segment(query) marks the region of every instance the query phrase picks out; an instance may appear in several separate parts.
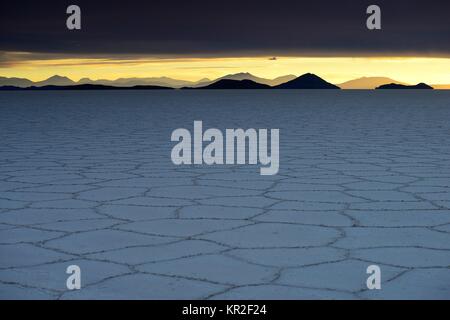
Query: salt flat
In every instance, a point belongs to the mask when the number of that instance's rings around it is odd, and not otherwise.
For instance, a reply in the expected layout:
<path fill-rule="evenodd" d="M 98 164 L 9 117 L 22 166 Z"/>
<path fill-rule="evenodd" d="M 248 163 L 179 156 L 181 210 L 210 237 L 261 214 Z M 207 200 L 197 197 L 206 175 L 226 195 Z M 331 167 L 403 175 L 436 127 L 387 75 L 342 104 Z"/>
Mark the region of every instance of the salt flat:
<path fill-rule="evenodd" d="M 442 91 L 270 91 L 73 92 L 1 92 L 0 100 L 0 299 L 119 299 L 380 299 L 450 299 L 450 92 Z M 201 120 L 208 128 L 280 128 L 280 170 L 276 176 L 260 176 L 258 166 L 174 166 L 171 161 L 171 132 L 178 127 L 192 129 L 193 120 Z M 80 266 L 82 273 L 82 290 L 70 291 L 66 289 L 66 267 L 73 264 Z M 382 290 L 368 290 L 366 268 L 372 264 L 380 266 L 382 273 Z"/>

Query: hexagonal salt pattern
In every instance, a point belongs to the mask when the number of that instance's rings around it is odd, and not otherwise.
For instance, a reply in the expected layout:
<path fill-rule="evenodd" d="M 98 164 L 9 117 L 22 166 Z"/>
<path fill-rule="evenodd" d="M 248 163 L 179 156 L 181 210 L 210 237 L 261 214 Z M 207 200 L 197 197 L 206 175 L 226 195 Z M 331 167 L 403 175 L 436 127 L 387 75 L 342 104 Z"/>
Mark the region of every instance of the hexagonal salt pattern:
<path fill-rule="evenodd" d="M 288 90 L 284 92 L 95 92 L 5 92 L 0 95 L 0 299 L 6 299 L 409 299 L 450 299 L 450 96 L 448 92 L 319 92 Z M 221 128 L 280 128 L 280 172 L 274 176 L 260 176 L 257 166 L 174 166 L 170 159 L 170 133 L 177 128 L 192 128 L 193 120 L 203 120 L 204 126 Z M 66 288 L 66 267 L 77 264 L 81 268 L 82 290 L 71 291 Z M 382 290 L 368 290 L 366 268 L 373 263 L 381 267 Z"/>

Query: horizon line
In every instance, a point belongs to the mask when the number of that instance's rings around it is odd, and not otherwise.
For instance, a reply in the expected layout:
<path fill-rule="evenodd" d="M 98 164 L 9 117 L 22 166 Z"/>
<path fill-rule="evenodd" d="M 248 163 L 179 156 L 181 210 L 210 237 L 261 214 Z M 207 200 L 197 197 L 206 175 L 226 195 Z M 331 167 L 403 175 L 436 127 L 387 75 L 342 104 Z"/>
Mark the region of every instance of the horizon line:
<path fill-rule="evenodd" d="M 154 76 L 145 76 L 141 77 L 137 76 L 128 76 L 130 77 L 123 76 L 115 78 L 91 78 L 87 76 L 75 80 L 69 76 L 56 73 L 54 75 L 38 80 L 32 80 L 26 76 L 25 78 L 16 76 L 8 77 L 0 74 L 0 78 L 9 79 L 14 79 L 27 80 L 34 83 L 43 82 L 56 77 L 61 78 L 65 78 L 71 81 L 76 85 L 82 80 L 86 79 L 94 82 L 101 81 L 107 81 L 114 82 L 119 80 L 132 79 L 140 80 L 151 79 L 167 79 L 177 81 L 182 81 L 188 83 L 197 84 L 201 83 L 202 80 L 210 82 L 215 82 L 225 77 L 240 75 L 246 75 L 271 81 L 284 77 L 293 76 L 297 78 L 304 75 L 309 74 L 317 75 L 317 73 L 311 72 L 303 73 L 299 75 L 293 73 L 280 75 L 273 78 L 267 78 L 263 76 L 259 76 L 247 71 L 242 71 L 234 73 L 227 73 L 219 77 L 213 79 L 206 77 L 201 78 L 197 80 L 189 80 L 162 75 Z M 386 78 L 395 81 L 392 83 L 402 83 L 408 85 L 412 85 L 422 83 L 426 83 L 431 85 L 444 86 L 450 86 L 450 81 L 447 83 L 431 83 L 423 81 L 420 81 L 416 83 L 399 81 L 389 76 L 373 75 L 367 75 L 363 76 L 359 76 L 355 78 L 351 78 L 342 82 L 329 82 L 336 85 L 338 85 L 357 80 L 366 79 Z M 168 86 L 170 87 L 177 88 L 176 86 Z M 320 78 L 325 79 L 321 75 Z M 9 85 L 1 85 L 5 87 Z M 245 78 L 240 80 L 246 80 Z M 231 80 L 237 80 L 236 78 Z M 69 84 L 64 86 L 70 86 Z"/>
<path fill-rule="evenodd" d="M 402 57 L 314 57 L 316 58 L 275 56 L 269 57 L 255 57 L 192 59 L 153 59 L 149 57 L 135 60 L 131 57 L 112 57 L 101 59 L 81 59 L 74 57 L 70 59 L 47 59 L 35 56 L 17 57 L 13 58 L 2 56 L 0 51 L 0 74 L 6 77 L 25 78 L 36 82 L 45 80 L 54 75 L 63 75 L 75 81 L 85 78 L 93 80 L 107 80 L 112 81 L 122 78 L 148 78 L 167 77 L 173 79 L 192 82 L 196 82 L 204 78 L 213 79 L 242 72 L 248 72 L 256 76 L 267 79 L 271 79 L 291 74 L 295 71 L 295 76 L 312 71 L 334 83 L 341 83 L 361 77 L 388 77 L 402 82 L 409 83 L 425 82 L 439 84 L 450 84 L 449 72 L 450 66 L 450 58 Z"/>

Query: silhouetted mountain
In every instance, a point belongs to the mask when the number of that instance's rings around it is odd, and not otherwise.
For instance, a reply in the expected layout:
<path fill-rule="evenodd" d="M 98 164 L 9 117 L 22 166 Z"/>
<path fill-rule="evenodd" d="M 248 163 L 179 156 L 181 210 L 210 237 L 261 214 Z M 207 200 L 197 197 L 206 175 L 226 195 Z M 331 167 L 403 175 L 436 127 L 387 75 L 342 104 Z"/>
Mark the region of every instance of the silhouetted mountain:
<path fill-rule="evenodd" d="M 434 88 L 424 83 L 420 83 L 416 85 L 404 85 L 392 83 L 390 84 L 381 85 L 375 89 L 432 89 Z"/>
<path fill-rule="evenodd" d="M 278 85 L 273 88 L 277 89 L 340 89 L 339 87 L 334 85 L 311 73 L 307 73 L 297 78 L 282 84 Z"/>
<path fill-rule="evenodd" d="M 199 80 L 195 82 L 194 81 L 194 86 L 203 86 L 205 84 L 210 84 L 211 82 L 212 81 L 208 78 L 203 78 Z M 179 86 L 176 88 L 180 88 L 183 86 Z"/>
<path fill-rule="evenodd" d="M 66 77 L 62 76 L 55 75 L 45 80 L 37 82 L 34 83 L 35 86 L 45 86 L 49 85 L 62 86 L 66 86 L 75 85 L 76 83 L 70 79 Z"/>
<path fill-rule="evenodd" d="M 95 90 L 172 90 L 174 89 L 169 87 L 155 86 L 142 86 L 124 87 L 110 86 L 91 84 L 83 84 L 81 85 L 58 86 L 52 85 L 44 86 L 40 87 L 34 86 L 25 88 L 10 86 L 4 86 L 0 87 L 0 90 L 7 91 L 15 90 L 34 91 L 39 91 L 50 90 L 54 91 L 61 90 L 69 90 L 73 91 L 78 90 L 82 91 Z"/>
<path fill-rule="evenodd" d="M 27 79 L 23 78 L 16 78 L 14 77 L 10 78 L 4 77 L 0 77 L 0 86 L 5 86 L 24 87 L 28 87 L 33 85 L 34 83 L 31 81 Z"/>
<path fill-rule="evenodd" d="M 185 86 L 195 85 L 199 82 L 194 82 L 182 80 L 178 80 L 166 77 L 150 77 L 146 78 L 119 78 L 115 80 L 109 80 L 105 79 L 93 80 L 86 78 L 80 79 L 77 84 L 96 84 L 112 86 L 127 87 L 131 87 L 139 85 L 152 85 L 169 87 L 178 88 Z"/>
<path fill-rule="evenodd" d="M 212 83 L 213 81 L 208 78 L 203 78 L 199 80 L 194 84 L 190 86 L 194 87 L 202 87 Z M 187 86 L 189 86 L 188 84 Z"/>
<path fill-rule="evenodd" d="M 261 84 L 251 80 L 240 80 L 222 79 L 203 87 L 191 88 L 182 88 L 185 89 L 267 89 L 271 88 L 270 86 L 263 84 Z"/>
<path fill-rule="evenodd" d="M 403 83 L 392 79 L 387 77 L 360 77 L 362 78 L 354 79 L 337 85 L 342 89 L 374 89 L 377 87 L 387 83 L 393 83 L 405 85 L 409 85 L 407 83 Z"/>
<path fill-rule="evenodd" d="M 294 75 L 287 75 L 279 77 L 272 79 L 268 79 L 255 76 L 250 73 L 246 72 L 241 72 L 243 73 L 230 74 L 209 82 L 211 83 L 218 82 L 216 81 L 228 79 L 229 80 L 251 80 L 258 83 L 273 86 L 295 79 L 297 77 Z"/>
<path fill-rule="evenodd" d="M 268 82 L 264 83 L 272 86 L 275 86 L 288 82 L 297 78 L 297 76 L 290 74 L 292 75 L 287 75 L 278 77 L 267 81 Z"/>

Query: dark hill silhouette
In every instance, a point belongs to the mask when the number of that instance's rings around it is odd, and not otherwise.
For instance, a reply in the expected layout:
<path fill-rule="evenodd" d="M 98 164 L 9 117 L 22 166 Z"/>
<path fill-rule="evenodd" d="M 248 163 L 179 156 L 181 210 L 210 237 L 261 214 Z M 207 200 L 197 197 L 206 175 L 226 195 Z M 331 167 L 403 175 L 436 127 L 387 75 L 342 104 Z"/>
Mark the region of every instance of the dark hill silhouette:
<path fill-rule="evenodd" d="M 309 73 L 302 75 L 297 78 L 282 84 L 278 85 L 272 88 L 279 89 L 340 89 L 339 87 L 328 82 L 324 80 L 316 75 Z"/>
<path fill-rule="evenodd" d="M 391 84 L 387 84 L 376 87 L 376 89 L 432 89 L 434 88 L 424 83 L 420 83 L 416 85 L 405 85 L 393 83 L 389 83 Z"/>
<path fill-rule="evenodd" d="M 0 90 L 7 91 L 13 91 L 20 90 L 24 90 L 24 88 L 15 86 L 11 86 L 10 85 L 6 86 L 0 86 Z"/>
<path fill-rule="evenodd" d="M 130 87 L 121 87 L 100 85 L 90 84 L 84 84 L 80 85 L 59 86 L 51 85 L 39 87 L 34 86 L 25 88 L 12 86 L 4 86 L 0 87 L 0 90 L 14 90 L 37 91 L 50 90 L 54 91 L 61 90 L 82 91 L 97 90 L 173 90 L 173 88 L 168 87 L 156 86 L 152 86 L 142 85 Z"/>
<path fill-rule="evenodd" d="M 374 89 L 379 86 L 389 83 L 395 83 L 405 85 L 410 85 L 407 83 L 401 82 L 388 77 L 383 77 L 377 76 L 379 77 L 362 77 L 355 79 L 350 80 L 339 84 L 336 84 L 342 89 L 349 89 L 353 90 L 358 89 L 368 90 L 369 89 Z"/>
<path fill-rule="evenodd" d="M 239 80 L 223 79 L 203 87 L 191 88 L 182 88 L 185 89 L 267 89 L 271 88 L 270 86 L 263 84 L 258 83 L 254 81 L 245 79 L 246 80 Z"/>

